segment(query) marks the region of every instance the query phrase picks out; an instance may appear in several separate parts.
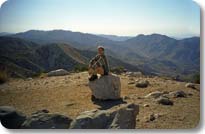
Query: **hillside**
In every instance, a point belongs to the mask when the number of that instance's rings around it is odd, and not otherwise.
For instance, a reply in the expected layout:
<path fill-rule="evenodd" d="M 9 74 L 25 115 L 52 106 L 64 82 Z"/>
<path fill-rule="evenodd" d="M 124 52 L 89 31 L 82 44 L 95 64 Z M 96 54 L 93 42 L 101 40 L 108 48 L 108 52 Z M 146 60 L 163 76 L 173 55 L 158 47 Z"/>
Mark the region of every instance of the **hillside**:
<path fill-rule="evenodd" d="M 81 112 L 97 109 L 102 110 L 109 109 L 113 107 L 120 107 L 118 105 L 132 102 L 140 106 L 139 114 L 136 119 L 136 128 L 142 129 L 146 129 L 150 128 L 159 129 L 161 128 L 166 129 L 179 129 L 194 128 L 198 125 L 200 118 L 200 94 L 199 85 L 196 84 L 196 89 L 189 88 L 185 87 L 186 82 L 180 82 L 161 77 L 149 77 L 145 76 L 131 77 L 125 74 L 119 75 L 121 82 L 121 92 L 122 100 L 112 101 L 96 101 L 91 99 L 91 92 L 88 86 L 88 81 L 87 79 L 88 75 L 86 71 L 81 73 L 72 73 L 66 76 L 51 77 L 37 78 L 25 80 L 21 79 L 12 79 L 7 83 L 0 85 L 0 106 L 6 105 L 15 107 L 18 110 L 28 115 L 39 110 L 47 109 L 51 113 L 56 113 L 64 115 L 73 118 L 77 117 Z M 173 101 L 173 105 L 165 105 L 157 104 L 154 99 L 150 98 L 146 98 L 145 96 L 155 91 L 162 92 L 167 95 L 174 91 L 184 91 L 187 97 L 168 97 Z M 140 79 L 149 81 L 150 85 L 146 88 L 137 88 L 133 82 Z"/>
<path fill-rule="evenodd" d="M 9 37 L 0 37 L 0 42 L 1 46 L 0 51 L 0 59 L 1 57 L 0 63 L 7 68 L 9 73 L 13 76 L 19 76 L 26 77 L 36 75 L 42 72 L 46 72 L 57 69 L 61 68 L 65 69 L 69 71 L 73 71 L 77 66 L 87 66 L 90 59 L 96 55 L 96 52 L 85 50 L 79 50 L 75 48 L 71 47 L 71 45 L 70 44 L 60 43 L 55 43 L 43 45 L 40 45 L 32 42 L 17 38 Z M 115 67 L 122 66 L 130 70 L 135 71 L 139 70 L 136 66 L 126 63 L 118 59 L 113 58 L 112 56 L 108 56 L 109 61 L 111 69 L 113 67 Z"/>
<path fill-rule="evenodd" d="M 112 40 L 108 38 L 99 36 L 92 34 L 61 30 L 45 31 L 31 30 L 26 32 L 14 34 L 12 36 L 35 42 L 41 45 L 56 43 L 64 43 L 68 44 L 72 47 L 76 48 L 80 50 L 91 51 L 96 51 L 96 46 L 103 45 L 106 49 L 106 54 L 129 65 L 136 66 L 141 70 L 147 74 L 151 74 L 174 77 L 178 77 L 183 80 L 189 80 L 194 75 L 199 73 L 200 67 L 200 37 L 195 37 L 184 39 L 179 40 L 169 37 L 165 35 L 156 34 L 146 35 L 140 35 L 124 40 L 120 41 Z"/>

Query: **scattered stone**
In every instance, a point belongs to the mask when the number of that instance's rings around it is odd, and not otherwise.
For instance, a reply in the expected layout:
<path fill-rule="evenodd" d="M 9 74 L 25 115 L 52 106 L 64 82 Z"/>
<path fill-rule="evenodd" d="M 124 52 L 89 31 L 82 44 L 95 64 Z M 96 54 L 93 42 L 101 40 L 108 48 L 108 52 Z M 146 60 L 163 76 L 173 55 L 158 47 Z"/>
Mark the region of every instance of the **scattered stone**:
<path fill-rule="evenodd" d="M 110 99 L 120 99 L 121 91 L 121 84 L 120 79 L 117 75 L 111 74 L 104 76 L 94 81 L 89 82 L 89 84 L 88 84 L 92 92 L 92 95 L 97 99 L 105 100 Z"/>
<path fill-rule="evenodd" d="M 154 121 L 156 119 L 154 115 L 155 114 L 151 114 L 149 118 L 150 121 Z"/>
<path fill-rule="evenodd" d="M 131 98 L 128 96 L 123 96 L 125 97 L 122 99 L 126 100 Z"/>
<path fill-rule="evenodd" d="M 31 78 L 27 78 L 28 81 L 33 80 L 33 78 L 29 77 Z"/>
<path fill-rule="evenodd" d="M 138 99 L 144 99 L 144 98 L 139 96 L 139 97 L 136 98 Z"/>
<path fill-rule="evenodd" d="M 121 106 L 120 107 L 116 109 L 102 110 L 97 110 L 87 111 L 80 114 L 71 124 L 70 128 L 75 129 L 106 129 L 110 128 L 115 129 L 134 129 L 136 125 L 136 117 L 139 112 L 139 106 L 132 103 L 133 104 L 128 104 Z"/>
<path fill-rule="evenodd" d="M 65 107 L 69 107 L 74 105 L 76 103 L 70 103 L 65 105 L 67 106 Z"/>
<path fill-rule="evenodd" d="M 43 85 L 46 85 L 50 82 L 47 81 L 43 83 L 45 84 Z"/>
<path fill-rule="evenodd" d="M 55 76 L 62 76 L 70 74 L 69 73 L 69 72 L 63 69 L 60 69 L 52 71 L 47 74 L 48 77 Z"/>
<path fill-rule="evenodd" d="M 169 94 L 175 98 L 183 97 L 187 97 L 187 94 L 183 91 L 182 90 L 178 91 L 170 92 Z"/>
<path fill-rule="evenodd" d="M 159 91 L 155 91 L 153 92 L 152 92 L 145 96 L 145 98 L 154 98 L 155 99 L 161 96 L 163 93 Z"/>
<path fill-rule="evenodd" d="M 160 96 L 160 97 L 156 99 L 156 101 L 158 104 L 167 105 L 173 105 L 173 100 L 172 102 L 169 98 L 162 96 Z"/>
<path fill-rule="evenodd" d="M 126 75 L 129 77 L 138 77 L 142 76 L 142 73 L 140 72 L 126 72 Z"/>
<path fill-rule="evenodd" d="M 3 126 L 9 129 L 19 129 L 22 123 L 26 120 L 26 116 L 21 113 L 17 111 L 16 110 L 15 108 L 8 106 L 0 106 L 0 119 Z"/>
<path fill-rule="evenodd" d="M 138 83 L 137 81 L 135 86 L 141 88 L 146 88 L 149 84 L 150 83 L 146 80 L 139 80 Z"/>
<path fill-rule="evenodd" d="M 70 124 L 72 120 L 71 118 L 61 115 L 57 114 L 50 114 L 46 112 L 48 111 L 39 111 L 41 112 L 36 112 L 31 115 L 31 116 L 26 119 L 26 120 L 21 126 L 22 129 L 65 129 L 69 128 Z"/>
<path fill-rule="evenodd" d="M 49 113 L 49 111 L 45 109 L 41 110 L 39 110 L 33 113 L 31 114 L 34 114 L 45 113 Z"/>
<path fill-rule="evenodd" d="M 149 104 L 145 104 L 142 106 L 146 107 L 149 107 Z"/>
<path fill-rule="evenodd" d="M 189 96 L 193 96 L 193 94 L 191 93 L 186 94 Z"/>
<path fill-rule="evenodd" d="M 185 86 L 185 87 L 190 88 L 196 89 L 194 88 L 196 88 L 194 83 L 187 83 Z"/>
<path fill-rule="evenodd" d="M 162 94 L 169 94 L 169 92 L 167 91 L 163 91 Z"/>
<path fill-rule="evenodd" d="M 159 114 L 152 114 L 154 113 L 150 114 L 147 118 L 146 116 L 146 122 L 154 121 L 155 120 L 160 117 L 162 116 Z"/>
<path fill-rule="evenodd" d="M 134 81 L 130 81 L 129 83 L 128 81 L 128 85 L 136 84 L 135 83 Z"/>

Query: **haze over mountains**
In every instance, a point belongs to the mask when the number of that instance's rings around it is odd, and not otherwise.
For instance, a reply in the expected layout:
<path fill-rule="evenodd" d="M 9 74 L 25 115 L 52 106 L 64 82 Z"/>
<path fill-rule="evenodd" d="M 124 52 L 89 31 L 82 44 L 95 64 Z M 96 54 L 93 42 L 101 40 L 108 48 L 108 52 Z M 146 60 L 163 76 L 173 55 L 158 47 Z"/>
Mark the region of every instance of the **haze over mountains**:
<path fill-rule="evenodd" d="M 46 71 L 59 68 L 64 68 L 71 71 L 76 65 L 83 65 L 87 64 L 91 57 L 96 54 L 96 47 L 99 45 L 103 45 L 106 49 L 106 53 L 109 57 L 109 61 L 112 67 L 117 66 L 123 66 L 127 69 L 133 71 L 141 71 L 148 74 L 168 75 L 174 77 L 178 75 L 183 79 L 200 72 L 200 37 L 195 37 L 178 40 L 167 36 L 158 34 L 144 35 L 139 35 L 135 37 L 124 37 L 112 36 L 98 35 L 76 32 L 60 30 L 46 31 L 31 30 L 29 31 L 2 37 L 0 39 L 1 49 L 0 47 L 1 55 L 0 53 L 1 62 L 5 63 L 14 64 L 21 68 L 23 64 L 23 69 L 39 71 L 40 70 Z M 15 54 L 20 55 L 21 59 L 17 64 L 13 57 L 17 58 Z M 27 64 L 30 66 L 28 69 Z"/>
<path fill-rule="evenodd" d="M 102 34 L 97 35 L 100 36 L 114 41 L 124 41 L 129 39 L 133 37 L 131 36 L 122 36 L 110 35 Z"/>

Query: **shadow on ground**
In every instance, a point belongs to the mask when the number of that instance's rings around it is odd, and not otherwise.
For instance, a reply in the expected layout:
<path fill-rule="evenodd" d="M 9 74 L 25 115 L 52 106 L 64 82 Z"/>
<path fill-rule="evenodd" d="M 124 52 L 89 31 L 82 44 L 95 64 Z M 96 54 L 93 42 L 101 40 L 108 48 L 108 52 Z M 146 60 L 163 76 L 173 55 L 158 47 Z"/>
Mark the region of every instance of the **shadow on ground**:
<path fill-rule="evenodd" d="M 124 99 L 121 98 L 117 100 L 101 100 L 97 99 L 93 96 L 92 95 L 91 99 L 93 103 L 100 106 L 101 107 L 97 109 L 101 110 L 105 110 L 109 109 L 114 106 L 121 104 L 124 104 L 128 102 L 122 100 Z"/>

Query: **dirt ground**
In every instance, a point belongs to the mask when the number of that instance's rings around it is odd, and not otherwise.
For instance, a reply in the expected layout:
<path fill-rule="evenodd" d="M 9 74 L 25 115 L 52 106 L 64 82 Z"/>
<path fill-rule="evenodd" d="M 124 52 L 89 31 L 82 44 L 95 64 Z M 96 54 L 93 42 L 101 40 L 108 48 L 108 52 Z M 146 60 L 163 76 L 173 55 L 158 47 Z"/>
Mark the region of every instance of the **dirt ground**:
<path fill-rule="evenodd" d="M 175 81 L 160 77 L 153 77 L 151 78 L 143 76 L 144 77 L 135 77 L 131 78 L 125 75 L 119 75 L 121 79 L 121 95 L 123 100 L 119 101 L 115 101 L 97 102 L 91 100 L 91 92 L 89 88 L 87 79 L 88 75 L 85 71 L 81 73 L 75 73 L 65 76 L 52 77 L 36 78 L 29 80 L 17 79 L 13 79 L 6 83 L 0 86 L 0 106 L 13 106 L 18 110 L 28 115 L 39 110 L 46 109 L 53 113 L 58 113 L 74 118 L 82 112 L 95 109 L 107 109 L 115 106 L 116 107 L 124 103 L 134 102 L 140 106 L 140 110 L 136 120 L 137 122 L 136 128 L 142 129 L 147 128 L 154 128 L 156 129 L 161 128 L 165 129 L 170 128 L 174 129 L 177 128 L 181 129 L 186 128 L 194 128 L 198 125 L 200 118 L 200 94 L 199 85 L 197 85 L 197 89 L 186 88 L 185 85 L 187 83 Z M 158 104 L 151 99 L 142 98 L 149 93 L 155 91 L 175 91 L 177 90 L 183 90 L 185 93 L 190 94 L 187 98 L 170 98 L 174 102 L 174 106 L 167 106 Z M 133 84 L 129 85 L 128 83 L 132 79 L 145 79 L 149 81 L 150 85 L 146 88 L 138 88 Z M 153 121 L 147 121 L 147 119 L 151 114 L 156 114 L 161 115 Z M 145 107 L 144 104 L 149 105 L 149 107 Z"/>

